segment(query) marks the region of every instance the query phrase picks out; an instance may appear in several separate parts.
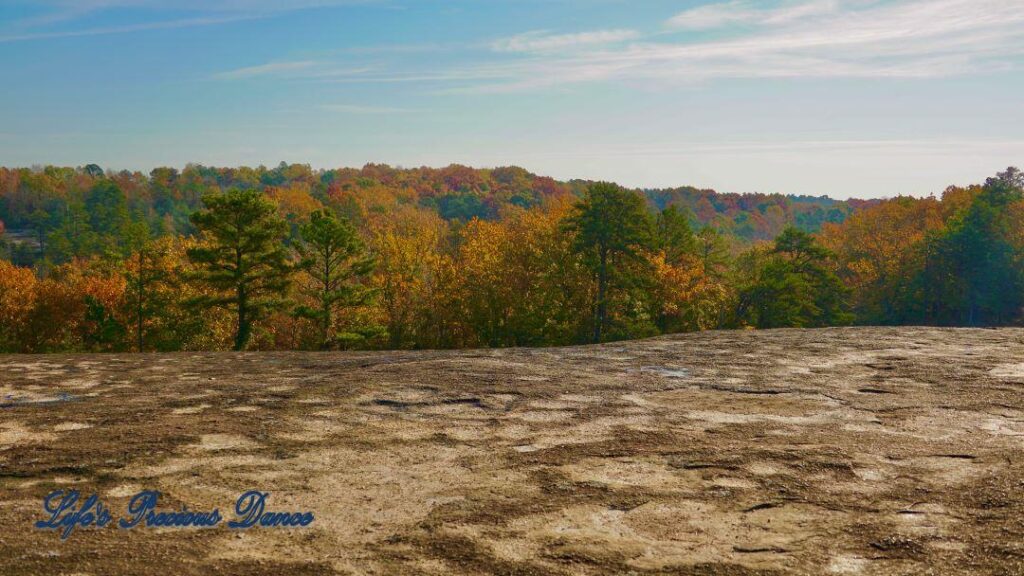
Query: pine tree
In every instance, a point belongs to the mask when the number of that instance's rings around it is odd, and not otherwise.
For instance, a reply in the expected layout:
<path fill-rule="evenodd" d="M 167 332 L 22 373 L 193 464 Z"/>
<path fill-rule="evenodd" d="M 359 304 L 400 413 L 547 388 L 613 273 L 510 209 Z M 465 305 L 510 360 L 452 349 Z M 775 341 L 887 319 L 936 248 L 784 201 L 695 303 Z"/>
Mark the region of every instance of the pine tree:
<path fill-rule="evenodd" d="M 779 235 L 770 251 L 759 253 L 755 250 L 752 278 L 740 291 L 738 313 L 741 320 L 760 328 L 799 327 L 817 327 L 849 324 L 853 320 L 848 301 L 849 291 L 830 267 L 834 255 L 807 233 L 789 226 Z"/>
<path fill-rule="evenodd" d="M 696 255 L 699 251 L 697 238 L 693 232 L 688 214 L 673 205 L 661 211 L 657 216 L 655 226 L 655 233 L 656 247 L 664 252 L 666 260 L 669 264 L 677 264 L 687 256 Z"/>
<path fill-rule="evenodd" d="M 200 307 L 224 307 L 233 310 L 237 318 L 234 350 L 245 350 L 251 338 L 253 326 L 270 312 L 286 305 L 285 295 L 293 269 L 283 242 L 288 226 L 277 214 L 275 205 L 263 197 L 259 191 L 231 189 L 222 194 L 208 194 L 203 197 L 204 209 L 191 215 L 191 221 L 201 233 L 204 241 L 202 246 L 188 250 L 189 259 L 198 267 L 193 277 L 207 286 L 213 292 L 193 300 L 193 304 Z"/>
<path fill-rule="evenodd" d="M 946 229 L 929 237 L 925 249 L 925 267 L 917 281 L 923 292 L 928 321 L 940 324 L 979 326 L 1005 325 L 1019 319 L 1024 308 L 1024 271 L 1019 264 L 1023 255 L 1010 239 L 1020 224 L 1012 219 L 1009 206 L 1024 199 L 1020 172 L 1011 168 L 988 181 L 963 212 L 953 217 Z"/>
<path fill-rule="evenodd" d="M 309 222 L 300 227 L 301 243 L 296 247 L 301 259 L 300 266 L 308 275 L 310 281 L 303 292 L 316 302 L 315 306 L 299 306 L 295 315 L 312 319 L 317 323 L 321 348 L 331 348 L 341 339 L 346 340 L 359 339 L 364 335 L 357 331 L 349 331 L 339 337 L 335 326 L 337 313 L 344 308 L 364 305 L 370 301 L 374 292 L 362 282 L 374 269 L 375 261 L 368 253 L 356 231 L 346 219 L 339 219 L 327 210 L 318 210 L 311 214 Z"/>
<path fill-rule="evenodd" d="M 174 303 L 175 295 L 180 293 L 179 271 L 170 253 L 170 239 L 153 240 L 146 238 L 141 238 L 136 245 L 135 253 L 124 263 L 124 276 L 127 287 L 126 293 L 127 315 L 130 321 L 135 348 L 139 353 L 151 349 L 163 349 L 166 345 L 167 335 L 160 328 L 161 320 L 165 319 Z"/>
<path fill-rule="evenodd" d="M 590 186 L 584 199 L 575 206 L 574 213 L 567 219 L 566 229 L 575 235 L 575 249 L 584 256 L 594 275 L 597 285 L 593 306 L 594 313 L 593 342 L 602 341 L 609 323 L 608 304 L 612 291 L 630 282 L 625 270 L 628 264 L 638 264 L 643 262 L 642 251 L 652 243 L 651 219 L 642 196 L 610 183 L 597 183 Z"/>

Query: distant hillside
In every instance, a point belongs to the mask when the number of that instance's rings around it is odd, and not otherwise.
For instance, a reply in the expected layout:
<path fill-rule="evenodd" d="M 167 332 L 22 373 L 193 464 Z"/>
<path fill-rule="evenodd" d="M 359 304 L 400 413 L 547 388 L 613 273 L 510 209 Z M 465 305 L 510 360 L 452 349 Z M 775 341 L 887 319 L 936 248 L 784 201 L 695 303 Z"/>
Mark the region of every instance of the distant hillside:
<path fill-rule="evenodd" d="M 181 170 L 167 167 L 156 168 L 147 175 L 140 172 L 108 172 L 95 165 L 77 167 L 0 168 L 0 225 L 25 235 L 37 230 L 41 236 L 55 227 L 70 205 L 86 201 L 85 197 L 99 182 L 112 181 L 126 196 L 129 210 L 170 232 L 189 234 L 188 215 L 198 207 L 203 193 L 231 188 L 260 189 L 287 208 L 303 211 L 303 205 L 330 204 L 357 217 L 364 209 L 387 210 L 395 204 L 411 204 L 434 211 L 447 220 L 500 219 L 504 206 L 534 207 L 553 197 L 582 194 L 589 182 L 579 180 L 562 182 L 515 167 L 478 169 L 457 165 L 437 169 L 424 167 L 407 169 L 371 163 L 359 169 L 312 170 L 308 165 L 283 163 L 274 168 L 258 167 L 219 168 L 191 164 Z M 639 191 L 655 209 L 673 205 L 687 210 L 695 224 L 709 225 L 744 242 L 772 239 L 788 224 L 815 233 L 826 222 L 839 223 L 871 201 L 839 201 L 824 197 L 791 196 L 778 194 L 722 194 L 713 190 L 682 187 Z"/>
<path fill-rule="evenodd" d="M 839 224 L 856 211 L 875 204 L 877 200 L 856 200 L 842 201 L 823 196 L 819 197 L 773 194 L 749 193 L 719 193 L 710 189 L 702 189 L 687 186 L 671 189 L 649 189 L 643 191 L 648 200 L 659 210 L 671 205 L 688 208 L 697 222 L 715 227 L 726 234 L 730 234 L 744 241 L 765 240 L 774 238 L 788 225 L 793 225 L 808 232 L 818 232 L 825 223 Z"/>

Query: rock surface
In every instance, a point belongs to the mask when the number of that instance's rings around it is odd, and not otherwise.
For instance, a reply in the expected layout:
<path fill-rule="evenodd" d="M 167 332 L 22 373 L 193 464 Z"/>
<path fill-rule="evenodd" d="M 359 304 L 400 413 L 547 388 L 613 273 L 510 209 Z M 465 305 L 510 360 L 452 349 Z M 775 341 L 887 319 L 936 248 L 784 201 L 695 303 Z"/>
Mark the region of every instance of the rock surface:
<path fill-rule="evenodd" d="M 703 333 L 592 347 L 556 349 L 437 352 L 0 356 L 0 574 L 723 574 L 1011 574 L 1024 572 L 1024 330 L 849 329 Z M 78 529 L 63 543 L 56 532 L 37 530 L 43 496 L 60 487 L 95 493 L 121 518 L 131 495 L 145 488 L 162 491 L 160 509 L 219 510 L 232 519 L 234 499 L 249 488 L 269 492 L 269 509 L 313 511 L 314 525 L 304 529 Z"/>

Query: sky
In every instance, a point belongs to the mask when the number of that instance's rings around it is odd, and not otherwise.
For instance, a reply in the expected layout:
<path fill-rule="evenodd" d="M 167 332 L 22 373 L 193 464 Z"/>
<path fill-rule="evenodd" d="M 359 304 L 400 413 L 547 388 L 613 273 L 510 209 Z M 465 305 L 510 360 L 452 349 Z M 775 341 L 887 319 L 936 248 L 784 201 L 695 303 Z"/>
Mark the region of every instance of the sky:
<path fill-rule="evenodd" d="M 561 179 L 609 180 L 636 187 L 700 186 L 727 192 L 774 192 L 859 198 L 938 194 L 947 186 L 979 182 L 1010 165 L 1024 165 L 1024 0 L 0 0 L 0 166 L 100 164 L 103 168 L 141 170 L 192 163 L 228 166 L 298 162 L 326 168 L 382 163 L 406 167 L 457 163 L 480 167 L 514 165 Z"/>

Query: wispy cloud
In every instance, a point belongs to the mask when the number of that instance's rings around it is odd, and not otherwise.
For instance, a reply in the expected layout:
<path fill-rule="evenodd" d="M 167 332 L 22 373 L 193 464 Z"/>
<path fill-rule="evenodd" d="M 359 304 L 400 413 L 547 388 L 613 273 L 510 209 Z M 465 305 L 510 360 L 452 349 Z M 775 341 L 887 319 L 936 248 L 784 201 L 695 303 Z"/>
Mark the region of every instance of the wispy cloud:
<path fill-rule="evenodd" d="M 214 79 L 231 80 L 246 79 L 255 77 L 275 75 L 300 71 L 307 71 L 313 69 L 318 63 L 314 61 L 290 61 L 286 62 L 272 62 L 260 65 L 245 67 L 214 74 Z"/>
<path fill-rule="evenodd" d="M 117 34 L 155 30 L 208 26 L 255 19 L 263 17 L 256 15 L 235 15 L 233 16 L 209 17 L 201 17 L 115 26 L 48 32 L 31 32 L 0 35 L 0 43 L 5 43 L 34 40 L 77 37 Z"/>
<path fill-rule="evenodd" d="M 34 3 L 43 10 L 31 17 L 0 24 L 0 42 L 10 42 L 126 33 L 150 30 L 205 26 L 270 17 L 276 14 L 314 8 L 377 3 L 382 0 L 38 0 Z M 72 23 L 83 18 L 113 10 L 128 11 L 136 19 L 141 21 L 114 26 L 53 30 L 54 25 Z M 174 13 L 179 18 L 153 21 L 152 16 L 162 13 Z M 192 17 L 181 18 L 184 14 Z"/>
<path fill-rule="evenodd" d="M 232 11 L 249 12 L 281 12 L 317 8 L 373 4 L 381 2 L 383 0 L 93 0 L 100 1 L 120 2 L 125 5 L 142 5 L 175 10 L 200 10 L 224 12 Z"/>
<path fill-rule="evenodd" d="M 529 32 L 496 41 L 491 45 L 493 49 L 500 52 L 546 52 L 619 43 L 639 37 L 639 32 L 632 30 L 622 29 L 592 31 L 568 34 L 551 34 L 544 31 L 537 31 Z"/>
<path fill-rule="evenodd" d="M 52 13 L 77 13 L 81 14 L 115 8 L 209 12 L 227 13 L 232 12 L 259 12 L 264 13 L 289 11 L 324 7 L 369 4 L 376 3 L 382 0 L 33 0 L 34 4 L 46 8 Z"/>
<path fill-rule="evenodd" d="M 384 115 L 412 113 L 413 109 L 395 107 L 373 106 L 349 104 L 328 104 L 321 106 L 322 109 L 333 112 L 356 115 Z"/>
<path fill-rule="evenodd" d="M 523 62 L 523 73 L 511 81 L 459 87 L 459 91 L 482 92 L 527 90 L 590 81 L 617 80 L 691 82 L 719 78 L 807 77 L 924 78 L 1013 70 L 1024 53 L 1024 10 L 1005 0 L 915 0 L 884 3 L 861 0 L 841 2 L 809 2 L 776 6 L 775 10 L 758 12 L 756 22 L 773 25 L 747 27 L 725 39 L 633 42 L 620 46 L 597 46 L 567 54 L 555 53 Z M 714 5 L 721 12 L 735 7 L 745 19 L 749 4 L 728 2 Z M 710 6 L 706 8 L 701 26 L 722 25 L 722 18 L 714 20 Z M 696 26 L 699 19 L 690 18 L 689 25 Z"/>
<path fill-rule="evenodd" d="M 418 43 L 420 44 L 386 44 L 362 46 L 356 46 L 340 48 L 333 52 L 338 53 L 361 55 L 394 55 L 411 54 L 418 55 L 427 53 L 446 52 L 450 52 L 464 48 L 463 44 Z"/>
<path fill-rule="evenodd" d="M 765 4 L 744 0 L 731 0 L 688 10 L 664 22 L 673 28 L 646 36 L 630 29 L 609 29 L 560 34 L 536 31 L 499 39 L 474 50 L 464 64 L 403 66 L 375 64 L 374 68 L 347 69 L 328 63 L 280 68 L 281 64 L 225 73 L 221 77 L 245 77 L 269 73 L 344 83 L 435 83 L 443 93 L 491 93 L 542 90 L 588 82 L 626 81 L 644 84 L 700 82 L 718 78 L 930 78 L 1012 71 L 1024 57 L 1024 11 L 1004 0 L 809 0 L 777 2 L 766 8 Z M 712 39 L 687 34 L 688 30 L 734 25 Z"/>
<path fill-rule="evenodd" d="M 14 28 L 24 30 L 48 26 L 76 19 L 100 10 L 120 6 L 124 0 L 83 0 L 79 2 L 51 1 L 42 0 L 39 5 L 51 8 L 39 14 L 8 23 Z"/>
<path fill-rule="evenodd" d="M 1009 149 L 1024 150 L 1024 139 L 976 139 L 966 138 L 938 139 L 890 139 L 854 140 L 848 139 L 814 140 L 731 141 L 684 144 L 673 143 L 661 145 L 650 144 L 613 148 L 602 148 L 603 152 L 619 156 L 634 155 L 647 157 L 729 153 L 734 154 L 756 154 L 859 151 L 922 155 L 992 153 Z M 594 152 L 585 148 L 580 150 L 568 151 L 565 153 L 585 155 Z"/>
<path fill-rule="evenodd" d="M 443 46 L 447 58 L 413 62 L 424 46 L 404 45 L 345 48 L 345 65 L 321 54 L 319 61 L 276 61 L 222 72 L 212 77 L 223 81 L 268 77 L 352 83 L 436 83 L 443 92 L 487 93 L 546 89 L 585 82 L 624 81 L 643 83 L 688 83 L 720 78 L 788 78 L 821 77 L 877 78 L 930 78 L 1015 70 L 1024 58 L 1024 10 L 1014 0 L 779 0 L 773 1 L 727 0 L 686 10 L 663 21 L 664 27 L 649 35 L 632 29 L 612 28 L 563 33 L 533 31 L 481 43 Z M 130 0 L 45 0 L 54 10 L 132 8 L 194 10 L 199 15 L 193 18 L 71 31 L 0 33 L 0 42 L 53 37 L 90 35 L 216 24 L 261 17 L 289 10 L 372 2 L 376 0 Z M 712 38 L 691 31 L 717 30 Z"/>
<path fill-rule="evenodd" d="M 300 60 L 296 61 L 276 61 L 224 71 L 213 74 L 211 78 L 217 80 L 244 80 L 256 78 L 280 78 L 314 80 L 328 80 L 339 79 L 343 81 L 348 79 L 355 80 L 372 78 L 373 68 L 368 66 L 358 67 L 341 67 L 331 62 L 312 60 Z"/>
<path fill-rule="evenodd" d="M 741 0 L 733 0 L 728 2 L 709 4 L 690 9 L 680 13 L 667 21 L 668 25 L 673 28 L 693 30 L 713 29 L 738 24 L 781 25 L 810 17 L 839 12 L 839 0 L 816 0 L 784 3 L 771 8 L 759 7 L 753 2 Z"/>

